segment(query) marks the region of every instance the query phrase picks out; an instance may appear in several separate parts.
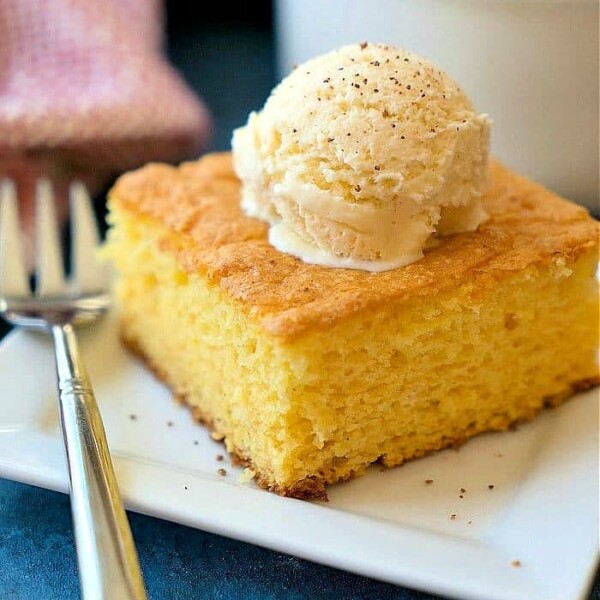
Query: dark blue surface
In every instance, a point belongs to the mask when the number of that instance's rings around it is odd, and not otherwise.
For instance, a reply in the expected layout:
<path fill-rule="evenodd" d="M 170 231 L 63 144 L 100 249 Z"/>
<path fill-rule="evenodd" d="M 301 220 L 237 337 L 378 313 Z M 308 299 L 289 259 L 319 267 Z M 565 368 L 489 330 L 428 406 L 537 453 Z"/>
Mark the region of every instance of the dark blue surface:
<path fill-rule="evenodd" d="M 241 599 L 310 598 L 316 600 L 330 598 L 371 598 L 413 600 L 431 600 L 432 596 L 407 590 L 315 564 L 261 548 L 130 512 L 130 520 L 151 599 Z M 75 555 L 72 538 L 69 501 L 66 495 L 0 479 L 0 598 L 59 600 L 77 598 L 79 594 Z"/>
<path fill-rule="evenodd" d="M 322 600 L 331 599 L 434 600 L 438 597 L 375 581 L 247 544 L 142 515 L 130 513 L 130 520 L 137 546 L 150 598 L 154 600 L 232 599 L 272 600 L 281 598 Z M 79 596 L 76 562 L 71 529 L 69 500 L 66 495 L 0 479 L 0 599 L 16 599 L 65 600 Z M 600 577 L 589 598 L 596 600 L 600 599 Z"/>
<path fill-rule="evenodd" d="M 300 599 L 362 599 L 433 600 L 438 597 L 382 583 L 211 534 L 132 513 L 130 519 L 150 597 L 154 600 L 197 599 L 201 598 L 269 600 L 281 598 Z M 76 562 L 71 529 L 69 500 L 65 495 L 0 479 L 0 600 L 8 599 L 65 600 L 79 596 Z M 243 123 L 249 110 L 260 107 L 274 83 L 271 36 L 269 30 L 244 27 L 238 23 L 225 31 L 190 23 L 190 28 L 170 33 L 170 56 L 191 84 L 207 101 L 215 117 L 214 149 L 227 149 L 232 128 Z M 597 578 L 590 599 L 600 600 L 600 578 Z M 0 339 L 6 329 L 0 321 Z"/>

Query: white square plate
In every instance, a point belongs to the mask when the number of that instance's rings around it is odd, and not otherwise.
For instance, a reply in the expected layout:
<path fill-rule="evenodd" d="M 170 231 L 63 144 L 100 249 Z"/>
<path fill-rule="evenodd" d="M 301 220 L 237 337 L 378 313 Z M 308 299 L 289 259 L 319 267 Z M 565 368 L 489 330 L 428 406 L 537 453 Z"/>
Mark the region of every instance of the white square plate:
<path fill-rule="evenodd" d="M 168 390 L 121 348 L 117 337 L 115 321 L 109 317 L 98 328 L 81 332 L 82 347 L 98 398 L 123 495 L 128 508 L 372 577 L 462 599 L 515 600 L 573 600 L 585 597 L 598 560 L 598 391 L 584 393 L 513 432 L 478 436 L 458 451 L 448 450 L 392 470 L 371 469 L 365 477 L 330 488 L 330 503 L 298 501 L 279 497 L 238 481 L 240 470 L 216 459 L 224 448 L 210 439 L 206 430 L 193 422 L 187 410 L 172 401 Z M 51 340 L 35 333 L 13 333 L 0 345 L 0 476 L 66 492 L 68 482 L 58 421 Z M 224 466 L 224 477 L 216 472 Z"/>

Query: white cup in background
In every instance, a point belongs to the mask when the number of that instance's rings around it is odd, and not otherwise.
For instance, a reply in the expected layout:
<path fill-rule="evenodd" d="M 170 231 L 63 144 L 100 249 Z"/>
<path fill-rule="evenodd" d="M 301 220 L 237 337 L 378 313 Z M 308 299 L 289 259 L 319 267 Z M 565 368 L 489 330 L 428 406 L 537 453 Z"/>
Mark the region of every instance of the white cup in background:
<path fill-rule="evenodd" d="M 427 57 L 448 71 L 467 93 L 480 111 L 488 113 L 493 118 L 492 151 L 502 162 L 552 189 L 597 211 L 599 194 L 599 8 L 597 0 L 276 0 L 276 23 L 279 74 L 284 77 L 293 65 L 346 44 L 367 41 L 394 44 Z"/>

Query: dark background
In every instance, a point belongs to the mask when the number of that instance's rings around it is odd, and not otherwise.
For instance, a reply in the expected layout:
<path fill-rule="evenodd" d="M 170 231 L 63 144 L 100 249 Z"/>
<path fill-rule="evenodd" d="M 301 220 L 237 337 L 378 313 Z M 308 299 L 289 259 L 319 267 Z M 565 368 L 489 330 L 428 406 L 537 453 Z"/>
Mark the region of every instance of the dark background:
<path fill-rule="evenodd" d="M 172 63 L 207 104 L 213 116 L 214 128 L 209 150 L 229 150 L 232 129 L 245 123 L 249 112 L 260 108 L 276 82 L 275 69 L 275 51 L 272 32 L 272 9 L 270 1 L 211 3 L 209 7 L 201 6 L 202 19 L 198 15 L 197 2 L 169 1 L 166 6 L 167 33 L 167 53 Z"/>
<path fill-rule="evenodd" d="M 204 598 L 243 599 L 307 598 L 318 599 L 373 598 L 407 600 L 431 600 L 438 597 L 375 581 L 204 532 L 136 514 L 129 514 L 150 596 L 157 600 Z M 212 113 L 214 129 L 208 150 L 229 150 L 232 129 L 244 123 L 250 110 L 260 108 L 275 83 L 275 51 L 272 30 L 272 9 L 269 1 L 215 3 L 172 1 L 166 4 L 166 50 L 171 61 L 191 86 L 205 101 Z M 65 599 L 78 597 L 78 583 L 71 529 L 69 499 L 64 495 L 0 479 L 0 598 L 24 598 Z M 600 599 L 600 582 L 598 578 L 589 598 Z M 96 200 L 99 216 L 104 215 L 104 199 L 102 195 Z M 0 320 L 0 339 L 7 328 Z"/>

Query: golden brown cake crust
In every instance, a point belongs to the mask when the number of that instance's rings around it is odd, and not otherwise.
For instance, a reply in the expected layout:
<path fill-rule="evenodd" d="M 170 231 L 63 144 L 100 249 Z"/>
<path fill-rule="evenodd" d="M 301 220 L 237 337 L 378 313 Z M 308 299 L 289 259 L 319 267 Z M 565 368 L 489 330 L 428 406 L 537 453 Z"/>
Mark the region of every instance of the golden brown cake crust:
<path fill-rule="evenodd" d="M 425 295 L 434 295 L 468 282 L 472 283 L 474 296 L 484 292 L 507 274 L 535 265 L 546 265 L 561 258 L 568 264 L 598 246 L 598 224 L 585 210 L 495 163 L 491 166 L 491 184 L 484 200 L 491 219 L 476 231 L 442 238 L 438 246 L 428 251 L 423 259 L 403 268 L 383 273 L 375 273 L 310 265 L 276 250 L 267 241 L 267 225 L 244 215 L 239 208 L 239 182 L 232 171 L 230 154 L 211 154 L 198 161 L 175 167 L 155 163 L 122 176 L 110 193 L 111 202 L 136 214 L 158 220 L 169 230 L 161 244 L 161 249 L 173 252 L 184 271 L 201 273 L 240 303 L 247 312 L 257 317 L 268 332 L 282 338 L 291 338 L 316 328 L 324 328 L 340 321 L 367 307 L 373 308 Z"/>

